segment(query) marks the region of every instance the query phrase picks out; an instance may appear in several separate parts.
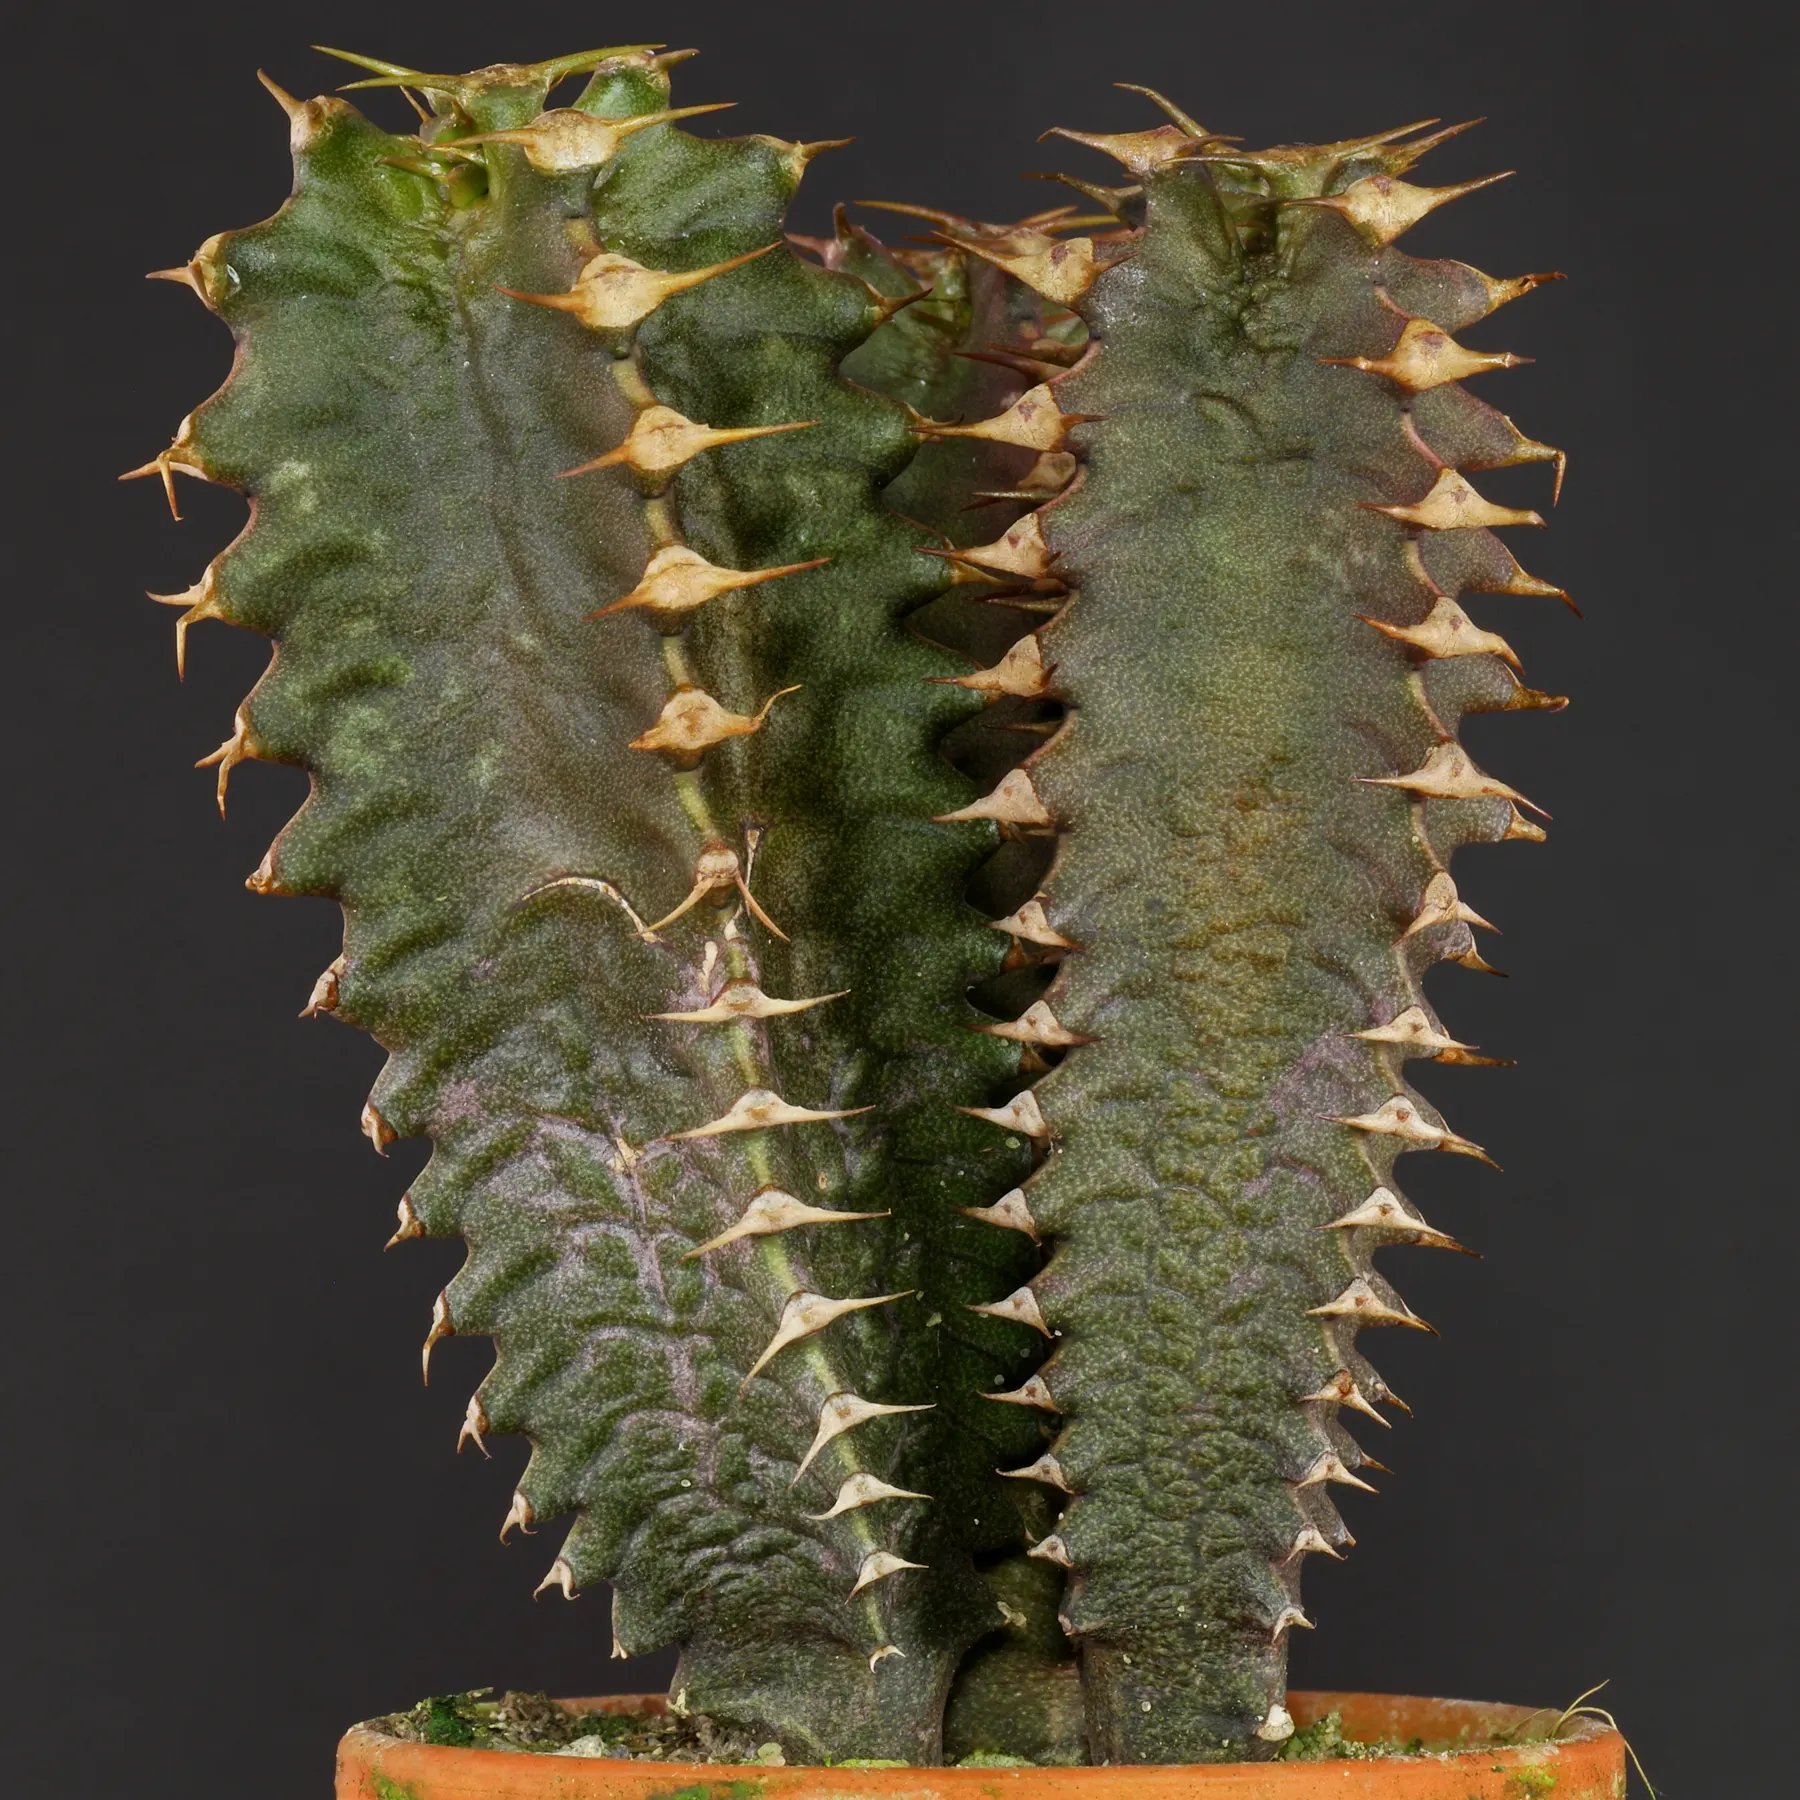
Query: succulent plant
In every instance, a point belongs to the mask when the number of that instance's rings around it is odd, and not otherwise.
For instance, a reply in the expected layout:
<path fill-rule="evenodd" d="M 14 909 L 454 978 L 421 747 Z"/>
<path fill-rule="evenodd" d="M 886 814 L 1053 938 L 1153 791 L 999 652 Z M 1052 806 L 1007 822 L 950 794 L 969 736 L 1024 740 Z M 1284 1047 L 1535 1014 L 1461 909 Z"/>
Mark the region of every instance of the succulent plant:
<path fill-rule="evenodd" d="M 1460 844 L 1542 834 L 1455 741 L 1463 712 L 1561 704 L 1520 686 L 1511 650 L 1461 608 L 1467 591 L 1543 594 L 1489 530 L 1539 519 L 1483 501 L 1460 472 L 1555 457 L 1457 384 L 1514 359 L 1461 348 L 1450 334 L 1536 284 L 1405 257 L 1392 240 L 1444 198 L 1402 178 L 1444 132 L 1248 154 L 1173 108 L 1158 129 L 1094 138 L 1133 178 L 1008 227 L 923 210 L 929 245 L 893 252 L 842 217 L 827 239 L 786 236 L 785 209 L 818 145 L 689 136 L 654 45 L 451 76 L 350 57 L 416 103 L 419 131 L 395 137 L 340 100 L 289 98 L 295 193 L 267 224 L 213 238 L 178 271 L 237 337 L 234 375 L 139 475 L 197 475 L 251 495 L 252 523 L 183 596 L 176 634 L 212 618 L 270 634 L 278 653 L 214 756 L 220 797 L 246 757 L 303 765 L 313 789 L 248 885 L 341 902 L 347 936 L 306 1007 L 368 1029 L 391 1053 L 362 1121 L 374 1145 L 428 1135 L 433 1158 L 402 1202 L 396 1238 L 461 1235 L 469 1251 L 425 1338 L 491 1336 L 496 1363 L 469 1403 L 464 1437 L 523 1432 L 533 1447 L 505 1531 L 575 1517 L 542 1585 L 611 1588 L 614 1655 L 678 1644 L 677 1703 L 806 1759 L 935 1761 L 990 1750 L 1054 1761 L 1196 1761 L 1276 1754 L 1302 1560 L 1349 1542 L 1325 1493 L 1370 1463 L 1340 1422 L 1395 1399 L 1353 1343 L 1364 1326 L 1421 1324 L 1372 1265 L 1383 1244 L 1455 1247 L 1396 1192 L 1399 1150 L 1478 1152 L 1405 1085 L 1403 1060 L 1484 1061 L 1442 1028 L 1418 985 L 1436 959 L 1482 967 L 1447 862 Z"/>

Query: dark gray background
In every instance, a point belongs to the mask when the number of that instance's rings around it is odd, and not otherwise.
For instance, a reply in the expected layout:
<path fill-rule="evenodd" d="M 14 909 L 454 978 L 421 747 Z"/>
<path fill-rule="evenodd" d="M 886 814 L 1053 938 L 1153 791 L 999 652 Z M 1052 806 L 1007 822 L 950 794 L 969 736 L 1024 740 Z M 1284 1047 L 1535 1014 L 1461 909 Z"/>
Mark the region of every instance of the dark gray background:
<path fill-rule="evenodd" d="M 1298 1682 L 1562 1703 L 1597 1681 L 1676 1800 L 1783 1791 L 1794 1497 L 1793 884 L 1790 519 L 1795 481 L 1776 396 L 1791 372 L 1791 78 L 1743 8 L 1447 7 L 1000 4 L 579 6 L 67 4 L 14 19 L 6 201 L 11 242 L 6 757 L 20 855 L 6 889 L 11 1190 L 4 1225 L 9 1794 L 318 1800 L 343 1725 L 433 1691 L 490 1683 L 577 1693 L 663 1681 L 667 1662 L 607 1663 L 605 1597 L 529 1599 L 559 1535 L 495 1543 L 523 1446 L 450 1455 L 485 1343 L 448 1341 L 422 1394 L 416 1352 L 454 1245 L 379 1250 L 419 1145 L 377 1162 L 356 1127 L 379 1053 L 360 1036 L 293 1016 L 338 940 L 333 908 L 253 900 L 241 882 L 301 792 L 292 770 L 242 770 L 225 827 L 192 760 L 220 741 L 266 650 L 216 626 L 195 631 L 186 686 L 174 682 L 169 614 L 139 597 L 190 583 L 242 518 L 236 499 L 188 482 L 178 527 L 151 483 L 114 487 L 226 373 L 227 335 L 180 289 L 137 279 L 275 208 L 287 189 L 284 121 L 252 79 L 258 63 L 302 95 L 342 79 L 309 37 L 448 69 L 643 36 L 707 51 L 678 75 L 680 100 L 738 99 L 721 129 L 859 140 L 814 167 L 799 222 L 818 230 L 834 196 L 908 197 L 1007 218 L 1052 200 L 1014 170 L 1102 164 L 1033 140 L 1049 124 L 1131 129 L 1153 120 L 1114 80 L 1160 84 L 1212 127 L 1264 141 L 1345 135 L 1433 115 L 1491 119 L 1432 160 L 1432 181 L 1516 167 L 1518 178 L 1432 218 L 1407 243 L 1504 273 L 1559 267 L 1573 276 L 1468 335 L 1542 359 L 1482 390 L 1573 459 L 1563 508 L 1526 563 L 1574 590 L 1587 621 L 1523 600 L 1478 604 L 1570 712 L 1474 723 L 1477 756 L 1555 812 L 1550 845 L 1475 852 L 1457 870 L 1468 898 L 1502 925 L 1507 984 L 1444 970 L 1434 990 L 1452 1028 L 1520 1067 L 1426 1071 L 1425 1086 L 1507 1170 L 1415 1156 L 1408 1184 L 1428 1215 L 1485 1251 L 1487 1261 L 1390 1254 L 1408 1297 L 1445 1335 L 1384 1346 L 1384 1367 L 1418 1413 L 1378 1447 L 1398 1471 L 1347 1509 L 1362 1543 L 1349 1564 L 1308 1573 L 1318 1630 L 1295 1645 Z M 1540 472 L 1483 480 L 1495 497 L 1546 499 Z"/>

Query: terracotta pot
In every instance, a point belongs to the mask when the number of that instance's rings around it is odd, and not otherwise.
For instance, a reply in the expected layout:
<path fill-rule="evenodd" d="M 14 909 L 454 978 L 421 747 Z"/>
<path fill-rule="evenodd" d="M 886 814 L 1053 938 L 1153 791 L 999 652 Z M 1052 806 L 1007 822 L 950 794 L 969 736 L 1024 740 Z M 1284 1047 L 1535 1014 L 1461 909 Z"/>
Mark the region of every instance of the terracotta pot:
<path fill-rule="evenodd" d="M 336 1800 L 877 1800 L 1292 1800 L 1611 1800 L 1626 1795 L 1623 1739 L 1593 1720 L 1579 1719 L 1555 1743 L 1364 1761 L 1009 1769 L 904 1768 L 871 1770 L 610 1760 L 413 1744 L 359 1726 L 339 1746 Z M 1296 1691 L 1288 1707 L 1300 1725 L 1340 1711 L 1347 1734 L 1365 1740 L 1418 1738 L 1447 1748 L 1470 1737 L 1484 1738 L 1542 1716 L 1520 1706 L 1373 1694 Z M 580 1713 L 662 1712 L 663 1697 L 610 1696 L 563 1702 Z"/>

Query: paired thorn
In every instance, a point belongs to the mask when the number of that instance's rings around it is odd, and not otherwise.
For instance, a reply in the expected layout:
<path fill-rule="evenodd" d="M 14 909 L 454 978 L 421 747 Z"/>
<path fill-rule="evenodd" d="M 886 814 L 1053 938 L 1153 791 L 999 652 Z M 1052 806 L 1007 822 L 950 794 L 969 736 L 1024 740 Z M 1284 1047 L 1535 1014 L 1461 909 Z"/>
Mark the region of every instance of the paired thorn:
<path fill-rule="evenodd" d="M 341 954 L 317 977 L 307 1002 L 298 1015 L 302 1018 L 313 1018 L 322 1013 L 331 1013 L 337 1011 L 341 978 L 345 972 L 345 959 Z"/>
<path fill-rule="evenodd" d="M 460 1455 L 464 1442 L 472 1440 L 484 1458 L 492 1459 L 485 1443 L 485 1435 L 490 1426 L 478 1393 L 471 1395 L 462 1425 L 457 1438 L 456 1454 Z"/>
<path fill-rule="evenodd" d="M 1479 628 L 1456 601 L 1448 596 L 1438 596 L 1426 618 L 1413 626 L 1397 626 L 1362 613 L 1355 616 L 1389 638 L 1412 647 L 1433 660 L 1480 654 L 1494 654 L 1517 671 L 1521 666 L 1519 658 L 1503 637 Z"/>
<path fill-rule="evenodd" d="M 216 565 L 209 565 L 197 584 L 178 594 L 149 593 L 147 597 L 159 604 L 184 607 L 184 611 L 175 623 L 175 642 L 178 679 L 184 679 L 187 636 L 190 625 L 205 620 L 226 620 L 217 591 Z"/>
<path fill-rule="evenodd" d="M 1029 774 L 1022 768 L 1009 771 L 990 793 L 964 807 L 948 813 L 934 816 L 934 822 L 959 822 L 984 821 L 1038 828 L 1050 828 L 1056 823 L 1039 796 Z"/>
<path fill-rule="evenodd" d="M 789 1296 L 771 1341 L 748 1372 L 740 1386 L 740 1395 L 782 1349 L 821 1330 L 838 1318 L 852 1312 L 886 1304 L 904 1297 L 914 1290 L 863 1298 L 835 1299 L 802 1290 Z"/>
<path fill-rule="evenodd" d="M 823 1522 L 857 1509 L 889 1499 L 916 1499 L 929 1501 L 932 1496 L 894 1486 L 868 1472 L 858 1472 L 848 1477 L 841 1485 L 832 1506 L 825 1513 L 802 1515 L 815 1522 Z"/>
<path fill-rule="evenodd" d="M 1373 1493 L 1379 1491 L 1353 1473 L 1335 1452 L 1327 1451 L 1320 1454 L 1294 1485 L 1301 1488 L 1330 1483 L 1345 1485 Z"/>
<path fill-rule="evenodd" d="M 195 768 L 218 767 L 216 798 L 220 818 L 226 818 L 227 790 L 232 769 L 243 761 L 261 758 L 244 707 L 240 706 L 235 713 L 232 735 L 214 751 L 196 761 Z"/>
<path fill-rule="evenodd" d="M 1040 1375 L 1033 1374 L 1017 1389 L 1001 1392 L 984 1392 L 979 1397 L 995 1402 L 1026 1406 L 1057 1414 L 1060 1410 L 1047 1385 Z"/>
<path fill-rule="evenodd" d="M 722 1233 L 684 1254 L 680 1260 L 685 1261 L 746 1238 L 777 1234 L 801 1226 L 865 1221 L 891 1216 L 888 1212 L 841 1212 L 814 1206 L 769 1184 L 757 1191 L 736 1223 Z"/>
<path fill-rule="evenodd" d="M 1047 1140 L 1054 1134 L 1042 1114 L 1034 1092 L 1030 1089 L 1025 1089 L 1003 1106 L 990 1108 L 959 1106 L 956 1110 L 1004 1129 L 1037 1140 Z"/>
<path fill-rule="evenodd" d="M 1012 645 L 997 664 L 963 676 L 929 678 L 936 682 L 964 687 L 991 700 L 1002 696 L 1033 698 L 1042 697 L 1048 689 L 1050 672 L 1044 662 L 1038 637 L 1033 632 Z"/>
<path fill-rule="evenodd" d="M 625 256 L 608 252 L 594 257 L 582 267 L 569 291 L 542 295 L 500 286 L 498 291 L 520 301 L 568 313 L 592 330 L 629 330 L 657 310 L 670 296 L 694 288 L 754 261 L 781 246 L 779 241 L 715 264 L 687 272 L 666 272 L 650 269 Z"/>
<path fill-rule="evenodd" d="M 1340 1369 L 1317 1390 L 1298 1396 L 1300 1403 L 1315 1402 L 1349 1408 L 1374 1420 L 1385 1429 L 1391 1429 L 1391 1422 L 1374 1407 L 1362 1393 L 1348 1369 Z"/>
<path fill-rule="evenodd" d="M 868 1106 L 850 1109 L 821 1110 L 792 1106 L 770 1089 L 753 1089 L 747 1091 L 719 1118 L 697 1127 L 664 1135 L 663 1142 L 687 1141 L 739 1132 L 758 1131 L 782 1125 L 831 1121 L 855 1116 L 875 1110 Z"/>
<path fill-rule="evenodd" d="M 532 1528 L 535 1521 L 535 1514 L 531 1504 L 521 1492 L 515 1490 L 509 1511 L 500 1529 L 499 1540 L 503 1544 L 507 1542 L 509 1532 L 516 1527 L 524 1535 L 533 1535 Z"/>
<path fill-rule="evenodd" d="M 417 1214 L 409 1194 L 403 1194 L 397 1206 L 398 1227 L 383 1245 L 384 1252 L 399 1243 L 425 1236 L 423 1225 Z"/>
<path fill-rule="evenodd" d="M 365 1102 L 360 1115 L 360 1128 L 378 1155 L 386 1156 L 388 1146 L 397 1140 L 398 1133 L 371 1100 Z"/>
<path fill-rule="evenodd" d="M 1073 950 L 1079 948 L 1074 942 L 1054 929 L 1048 922 L 1041 894 L 1020 907 L 1012 914 L 989 922 L 991 928 L 1003 931 L 1020 940 L 1045 947 Z"/>
<path fill-rule="evenodd" d="M 1034 1003 L 1016 1021 L 985 1024 L 973 1027 L 978 1031 L 995 1037 L 1030 1045 L 1064 1048 L 1090 1044 L 1097 1040 L 1092 1036 L 1071 1031 L 1062 1025 L 1046 1001 L 1041 1000 Z"/>
<path fill-rule="evenodd" d="M 693 885 L 686 897 L 675 909 L 653 924 L 640 928 L 639 935 L 646 939 L 676 921 L 709 896 L 722 894 L 734 888 L 753 916 L 778 939 L 787 943 L 787 937 L 766 913 L 752 894 L 737 851 L 716 838 L 706 844 L 696 862 Z"/>
<path fill-rule="evenodd" d="M 1299 1530 L 1284 1561 L 1290 1562 L 1305 1554 L 1324 1554 L 1336 1560 L 1344 1560 L 1342 1551 L 1335 1546 L 1314 1527 L 1306 1526 Z"/>
<path fill-rule="evenodd" d="M 1027 1548 L 1026 1556 L 1055 1564 L 1065 1569 L 1073 1569 L 1075 1565 L 1065 1541 L 1059 1534 L 1052 1534 Z"/>
<path fill-rule="evenodd" d="M 1402 1304 L 1395 1305 L 1382 1298 L 1366 1278 L 1357 1277 L 1337 1297 L 1321 1306 L 1308 1309 L 1308 1316 L 1335 1319 L 1353 1319 L 1361 1326 L 1402 1326 L 1438 1335 L 1434 1328 Z"/>
<path fill-rule="evenodd" d="M 534 1590 L 532 1596 L 534 1600 L 551 1587 L 558 1587 L 565 1599 L 572 1600 L 577 1597 L 572 1568 L 560 1555 L 552 1564 L 546 1575 Z"/>
<path fill-rule="evenodd" d="M 1386 1024 L 1349 1034 L 1359 1040 L 1379 1044 L 1390 1044 L 1427 1053 L 1446 1051 L 1466 1051 L 1473 1048 L 1443 1034 L 1421 1007 L 1413 1006 L 1405 1009 Z M 1429 922 L 1440 922 L 1435 918 Z"/>
<path fill-rule="evenodd" d="M 1454 1238 L 1432 1227 L 1418 1215 L 1409 1211 L 1392 1191 L 1379 1186 L 1363 1203 L 1318 1229 L 1337 1230 L 1370 1228 L 1404 1234 L 1417 1246 L 1449 1249 L 1467 1255 L 1475 1255 Z"/>
<path fill-rule="evenodd" d="M 1428 319 L 1409 315 L 1393 348 L 1379 359 L 1362 356 L 1320 358 L 1328 366 L 1346 366 L 1385 377 L 1408 392 L 1418 393 L 1491 370 L 1504 370 L 1528 364 L 1534 359 L 1509 353 L 1473 351 L 1459 344 L 1448 332 Z"/>
<path fill-rule="evenodd" d="M 1414 1148 L 1441 1150 L 1474 1157 L 1496 1168 L 1500 1167 L 1481 1147 L 1443 1127 L 1429 1123 L 1411 1100 L 1395 1095 L 1373 1113 L 1349 1116 L 1327 1115 L 1327 1121 L 1373 1134 L 1398 1137 Z"/>
<path fill-rule="evenodd" d="M 890 1550 L 872 1550 L 864 1558 L 857 1574 L 857 1586 L 851 1588 L 848 1597 L 854 1600 L 864 1588 L 873 1588 L 878 1581 L 906 1570 L 921 1570 L 928 1567 L 924 1562 L 909 1562 L 903 1557 L 898 1557 Z"/>
<path fill-rule="evenodd" d="M 1020 1287 L 1000 1301 L 980 1304 L 968 1304 L 967 1309 L 974 1313 L 1025 1325 L 1047 1338 L 1053 1338 L 1054 1334 L 1043 1318 L 1035 1292 L 1028 1285 Z"/>
<path fill-rule="evenodd" d="M 1036 1242 L 1040 1241 L 1040 1231 L 1029 1209 L 1023 1190 L 1015 1187 L 991 1205 L 983 1207 L 959 1206 L 957 1210 L 966 1216 L 1001 1228 L 1020 1231 Z"/>
<path fill-rule="evenodd" d="M 547 110 L 527 126 L 479 133 L 443 142 L 459 149 L 492 142 L 521 148 L 535 171 L 547 175 L 575 174 L 611 160 L 628 135 L 728 107 L 736 103 L 711 103 L 625 118 L 603 119 L 573 108 Z"/>
<path fill-rule="evenodd" d="M 456 1333 L 451 1319 L 447 1297 L 441 1292 L 434 1301 L 430 1328 L 422 1346 L 421 1357 L 423 1385 L 428 1386 L 431 1353 L 437 1342 Z"/>
<path fill-rule="evenodd" d="M 819 421 L 798 421 L 765 426 L 720 429 L 689 420 L 673 409 L 656 403 L 641 410 L 625 440 L 619 446 L 590 461 L 561 472 L 565 479 L 623 464 L 643 475 L 658 479 L 668 477 L 695 456 L 712 448 L 815 427 Z"/>
<path fill-rule="evenodd" d="M 963 439 L 989 441 L 1044 453 L 1062 451 L 1068 431 L 1080 423 L 1094 422 L 1100 415 L 1062 413 L 1048 383 L 1031 388 L 1005 412 L 972 425 L 954 426 L 923 420 L 912 428 L 918 435 L 935 439 Z"/>
<path fill-rule="evenodd" d="M 1075 1492 L 1056 1457 L 1052 1453 L 1046 1452 L 1029 1465 L 1015 1470 L 996 1470 L 995 1473 L 1005 1478 L 1038 1481 L 1071 1495 Z"/>
<path fill-rule="evenodd" d="M 1037 580 L 1049 576 L 1055 558 L 1043 538 L 1041 515 L 1034 512 L 1019 520 L 1000 539 L 988 544 L 966 548 L 927 552 L 991 574 Z"/>
<path fill-rule="evenodd" d="M 1500 799 L 1524 804 L 1547 819 L 1552 816 L 1510 786 L 1480 771 L 1459 743 L 1447 739 L 1435 745 L 1419 768 L 1405 774 L 1388 777 L 1356 777 L 1364 785 L 1391 787 L 1432 799 Z"/>
<path fill-rule="evenodd" d="M 679 685 L 663 707 L 654 726 L 629 742 L 630 749 L 664 754 L 677 768 L 694 768 L 706 750 L 730 738 L 750 735 L 760 730 L 776 700 L 800 690 L 800 683 L 780 690 L 769 697 L 755 714 L 731 713 L 702 688 L 686 683 Z"/>
<path fill-rule="evenodd" d="M 584 616 L 591 620 L 629 609 L 646 608 L 672 619 L 693 611 L 722 594 L 823 566 L 832 559 L 827 557 L 757 570 L 743 571 L 719 568 L 686 546 L 667 546 L 652 554 L 636 587 L 622 598 Z"/>
<path fill-rule="evenodd" d="M 1543 516 L 1532 510 L 1507 508 L 1489 502 L 1453 468 L 1441 468 L 1430 491 L 1418 502 L 1402 505 L 1361 502 L 1362 507 L 1408 525 L 1427 530 L 1489 529 L 1510 526 L 1544 526 Z"/>
<path fill-rule="evenodd" d="M 934 1409 L 935 1403 L 909 1404 L 890 1404 L 867 1401 L 849 1391 L 831 1394 L 822 1405 L 815 1438 L 799 1464 L 789 1488 L 796 1485 L 822 1450 L 838 1437 L 873 1418 L 891 1416 Z"/>
<path fill-rule="evenodd" d="M 1167 124 L 1143 131 L 1111 134 L 1082 132 L 1057 126 L 1041 134 L 1039 142 L 1053 135 L 1106 154 L 1142 182 L 1173 164 L 1186 159 L 1207 135 L 1197 128 L 1188 130 L 1177 124 Z M 1169 103 L 1158 100 L 1167 111 Z"/>
<path fill-rule="evenodd" d="M 752 979 L 740 978 L 728 981 L 708 1006 L 692 1011 L 655 1013 L 642 1016 L 647 1019 L 691 1023 L 730 1023 L 748 1019 L 760 1019 L 797 1013 L 848 995 L 851 990 L 841 990 L 830 994 L 796 1000 L 779 1000 L 768 997 Z"/>
<path fill-rule="evenodd" d="M 1442 188 L 1417 187 L 1389 174 L 1377 174 L 1362 178 L 1338 195 L 1285 200 L 1280 204 L 1312 206 L 1337 212 L 1377 245 L 1390 244 L 1437 207 L 1507 178 L 1514 171 L 1505 171 L 1481 179 Z"/>

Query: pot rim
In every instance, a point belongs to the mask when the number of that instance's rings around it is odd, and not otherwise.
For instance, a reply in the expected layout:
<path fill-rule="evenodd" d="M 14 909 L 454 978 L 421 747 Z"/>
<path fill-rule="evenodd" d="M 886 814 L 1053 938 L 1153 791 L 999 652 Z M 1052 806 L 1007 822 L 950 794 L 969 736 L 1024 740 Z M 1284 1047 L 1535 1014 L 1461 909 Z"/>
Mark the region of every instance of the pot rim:
<path fill-rule="evenodd" d="M 352 1728 L 339 1745 L 337 1800 L 648 1800 L 678 1792 L 687 1800 L 875 1800 L 984 1800 L 1003 1793 L 1020 1800 L 1274 1800 L 1490 1800 L 1620 1800 L 1625 1793 L 1623 1740 L 1617 1731 L 1587 1716 L 1570 1719 L 1561 1737 L 1516 1745 L 1455 1747 L 1455 1739 L 1553 1719 L 1559 1710 L 1463 1700 L 1326 1690 L 1293 1690 L 1287 1704 L 1300 1725 L 1339 1711 L 1353 1736 L 1436 1739 L 1444 1748 L 1385 1758 L 1186 1765 L 847 1768 L 828 1765 L 729 1764 L 571 1757 L 555 1754 L 417 1744 L 392 1737 L 369 1723 Z M 557 1703 L 582 1714 L 667 1713 L 665 1695 L 606 1695 L 564 1699 Z"/>

